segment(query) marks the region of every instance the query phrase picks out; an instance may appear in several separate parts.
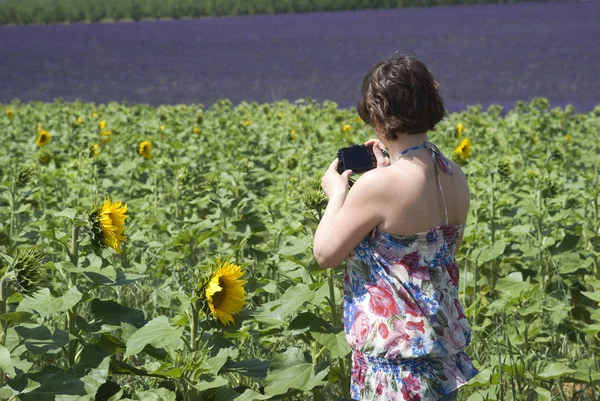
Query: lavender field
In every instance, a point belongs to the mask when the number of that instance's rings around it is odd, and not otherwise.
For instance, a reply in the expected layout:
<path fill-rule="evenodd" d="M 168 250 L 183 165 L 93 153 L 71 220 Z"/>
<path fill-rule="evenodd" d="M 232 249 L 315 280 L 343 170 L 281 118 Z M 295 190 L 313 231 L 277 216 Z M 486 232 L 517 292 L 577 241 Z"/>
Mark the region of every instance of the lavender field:
<path fill-rule="evenodd" d="M 540 96 L 548 98 L 552 106 L 572 103 L 578 111 L 587 111 L 600 102 L 600 82 L 597 78 L 600 61 L 600 23 L 600 1 L 562 1 L 552 2 L 343 12 L 130 23 L 0 27 L 0 102 L 9 102 L 13 99 L 51 101 L 57 97 L 97 102 L 124 101 L 154 104 L 201 103 L 208 105 L 221 98 L 229 98 L 235 103 L 242 101 L 268 102 L 309 97 L 319 100 L 331 99 L 343 107 L 355 106 L 361 78 L 371 65 L 397 51 L 411 51 L 426 62 L 440 83 L 449 111 L 456 111 L 472 104 L 512 106 L 515 101 Z"/>

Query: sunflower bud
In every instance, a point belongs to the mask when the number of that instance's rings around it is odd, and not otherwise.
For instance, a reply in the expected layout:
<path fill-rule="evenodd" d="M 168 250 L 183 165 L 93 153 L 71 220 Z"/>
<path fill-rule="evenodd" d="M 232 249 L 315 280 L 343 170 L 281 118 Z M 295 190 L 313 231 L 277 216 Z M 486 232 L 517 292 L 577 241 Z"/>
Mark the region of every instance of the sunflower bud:
<path fill-rule="evenodd" d="M 557 195 L 559 189 L 557 184 L 552 178 L 548 177 L 544 177 L 541 181 L 542 191 L 541 195 L 545 198 L 553 197 Z"/>
<path fill-rule="evenodd" d="M 41 165 L 45 166 L 49 164 L 51 160 L 51 154 L 47 152 L 44 151 L 40 153 L 38 157 L 38 163 Z"/>
<path fill-rule="evenodd" d="M 26 185 L 30 180 L 34 172 L 34 168 L 32 166 L 26 165 L 25 166 L 21 166 L 17 178 L 17 182 L 18 186 L 22 187 Z"/>
<path fill-rule="evenodd" d="M 327 206 L 327 199 L 324 193 L 321 189 L 312 189 L 305 193 L 302 198 L 302 202 L 307 209 L 316 210 L 321 210 Z"/>
<path fill-rule="evenodd" d="M 288 164 L 287 166 L 289 170 L 292 170 L 296 168 L 298 164 L 297 160 L 295 158 L 291 158 L 288 162 Z"/>
<path fill-rule="evenodd" d="M 556 147 L 551 151 L 550 158 L 552 160 L 560 161 L 564 159 L 564 152 L 561 147 Z"/>
<path fill-rule="evenodd" d="M 28 294 L 38 291 L 42 286 L 42 275 L 43 263 L 42 265 L 43 255 L 36 249 L 33 248 L 26 251 L 20 251 L 14 263 L 15 280 L 18 288 L 16 289 L 23 294 Z"/>
<path fill-rule="evenodd" d="M 204 118 L 205 117 L 201 114 L 197 117 L 196 121 L 198 125 L 202 125 Z"/>
<path fill-rule="evenodd" d="M 497 169 L 498 167 L 498 173 L 501 178 L 504 179 L 508 178 L 510 175 L 510 166 L 509 162 L 505 160 L 501 160 L 498 164 Z"/>
<path fill-rule="evenodd" d="M 92 162 L 92 166 L 96 171 L 98 175 L 103 175 L 106 171 L 108 164 L 106 161 L 100 158 L 94 158 Z"/>

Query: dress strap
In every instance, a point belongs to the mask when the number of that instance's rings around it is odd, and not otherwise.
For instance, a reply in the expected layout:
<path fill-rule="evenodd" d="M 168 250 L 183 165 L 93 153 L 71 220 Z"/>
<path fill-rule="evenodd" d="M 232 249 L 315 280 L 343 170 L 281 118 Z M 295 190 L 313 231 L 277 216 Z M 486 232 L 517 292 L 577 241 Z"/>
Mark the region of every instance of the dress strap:
<path fill-rule="evenodd" d="M 453 173 L 451 166 L 448 160 L 432 142 L 426 141 L 426 142 L 407 149 L 400 153 L 397 159 L 403 156 L 410 151 L 422 148 L 425 148 L 431 151 L 437 178 L 439 188 L 441 193 L 444 206 L 445 218 L 445 225 L 448 225 L 448 215 L 447 206 L 445 198 L 440 179 L 438 165 L 445 174 L 452 175 Z"/>

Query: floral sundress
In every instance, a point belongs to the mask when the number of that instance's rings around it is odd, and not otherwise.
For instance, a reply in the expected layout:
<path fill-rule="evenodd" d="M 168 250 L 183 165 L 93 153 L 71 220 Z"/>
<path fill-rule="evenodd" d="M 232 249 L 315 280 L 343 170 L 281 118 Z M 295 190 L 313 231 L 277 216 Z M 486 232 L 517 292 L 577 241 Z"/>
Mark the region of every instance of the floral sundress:
<path fill-rule="evenodd" d="M 376 228 L 360 242 L 346 260 L 344 279 L 344 322 L 346 338 L 352 349 L 351 397 L 363 401 L 450 401 L 456 397 L 457 389 L 479 372 L 464 351 L 471 341 L 470 328 L 458 296 L 459 270 L 455 257 L 456 245 L 464 229 L 464 225 L 448 225 L 446 204 L 443 200 L 446 213 L 445 224 L 432 228 L 427 231 L 407 236 L 391 234 Z M 433 143 L 426 142 L 405 152 L 424 147 L 431 150 L 441 192 L 438 164 L 446 174 L 453 174 L 450 165 Z"/>

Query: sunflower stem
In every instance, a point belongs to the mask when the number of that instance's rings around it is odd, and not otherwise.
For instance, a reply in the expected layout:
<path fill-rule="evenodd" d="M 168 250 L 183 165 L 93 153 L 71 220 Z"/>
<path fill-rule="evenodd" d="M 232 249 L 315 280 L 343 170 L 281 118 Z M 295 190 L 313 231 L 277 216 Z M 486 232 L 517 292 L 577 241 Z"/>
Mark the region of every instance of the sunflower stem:
<path fill-rule="evenodd" d="M 5 280 L 7 276 L 6 272 L 0 281 L 0 314 L 6 313 L 6 280 Z M 0 326 L 2 331 L 0 334 L 0 345 L 4 348 L 7 333 L 8 325 L 8 321 L 2 320 L 0 322 Z M 3 384 L 5 383 L 5 379 L 4 370 L 0 368 L 0 383 Z"/>
<path fill-rule="evenodd" d="M 198 309 L 196 303 L 197 302 L 193 302 L 191 307 L 192 311 L 191 331 L 191 348 L 192 352 L 197 350 L 197 339 L 198 317 Z"/>
<path fill-rule="evenodd" d="M 330 294 L 329 295 L 331 311 L 333 323 L 336 327 L 343 322 L 338 321 L 339 317 L 337 309 L 337 304 L 335 299 L 334 282 L 334 269 L 330 268 L 328 274 L 329 272 L 328 278 L 329 290 Z M 340 372 L 340 379 L 342 390 L 343 397 L 350 400 L 349 386 L 347 378 L 347 373 L 346 371 L 344 358 L 340 357 L 338 361 Z"/>
<path fill-rule="evenodd" d="M 71 263 L 76 267 L 78 266 L 78 253 L 79 249 L 78 236 L 80 227 L 73 222 L 71 244 L 71 249 L 68 255 Z M 75 320 L 76 316 L 76 304 L 67 311 L 67 325 L 69 334 L 76 338 Z M 77 352 L 77 344 L 78 340 L 74 339 L 69 342 L 68 349 L 68 366 L 71 367 L 75 364 L 75 359 Z M 73 279 L 73 273 L 68 273 L 68 287 L 70 288 L 76 284 Z"/>
<path fill-rule="evenodd" d="M 14 246 L 13 238 L 15 227 L 15 212 L 14 214 L 15 208 L 16 196 L 17 180 L 16 176 L 13 181 L 10 193 L 11 197 L 9 231 L 9 242 L 8 253 L 12 258 L 13 250 L 13 244 Z"/>

